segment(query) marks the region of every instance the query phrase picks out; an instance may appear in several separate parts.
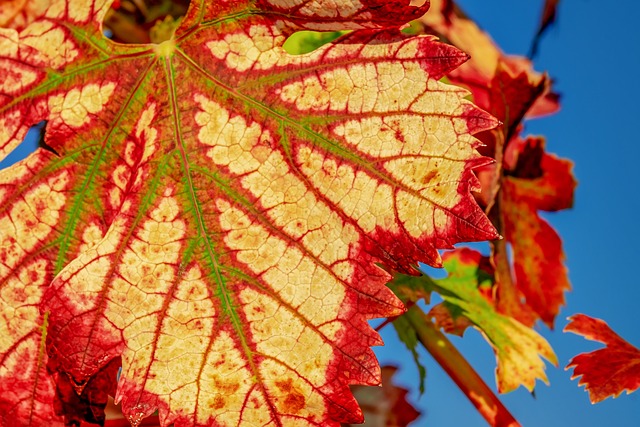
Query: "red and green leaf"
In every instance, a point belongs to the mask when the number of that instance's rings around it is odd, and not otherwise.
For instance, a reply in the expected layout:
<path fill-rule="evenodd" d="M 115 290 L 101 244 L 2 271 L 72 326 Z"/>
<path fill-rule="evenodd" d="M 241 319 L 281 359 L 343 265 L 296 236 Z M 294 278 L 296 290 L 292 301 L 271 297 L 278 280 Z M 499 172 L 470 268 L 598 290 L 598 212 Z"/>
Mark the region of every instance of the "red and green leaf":
<path fill-rule="evenodd" d="M 547 382 L 543 357 L 556 365 L 557 361 L 555 354 L 545 339 L 532 329 L 522 324 L 513 318 L 499 313 L 494 306 L 493 302 L 487 298 L 485 287 L 491 287 L 493 278 L 486 270 L 478 267 L 483 264 L 481 254 L 471 249 L 465 248 L 449 252 L 444 255 L 444 266 L 449 274 L 445 279 L 431 279 L 427 276 L 405 279 L 412 281 L 413 285 L 438 292 L 444 300 L 440 310 L 448 310 L 451 322 L 460 324 L 458 318 L 463 317 L 479 329 L 493 348 L 497 359 L 496 379 L 499 392 L 504 393 L 511 391 L 522 385 L 531 391 L 534 387 L 537 379 Z"/>
<path fill-rule="evenodd" d="M 440 265 L 439 249 L 461 242 L 496 238 L 495 230 L 469 194 L 478 186 L 471 169 L 487 163 L 476 152 L 473 134 L 494 127 L 497 121 L 465 100 L 467 92 L 437 80 L 467 59 L 466 55 L 428 36 L 412 37 L 401 34 L 396 27 L 424 12 L 405 1 L 315 2 L 297 8 L 284 1 L 193 2 L 174 37 L 159 44 L 127 45 L 114 43 L 102 36 L 101 23 L 109 7 L 109 1 L 57 1 L 25 30 L 0 29 L 0 158 L 18 146 L 30 125 L 46 120 L 46 146 L 0 174 L 0 290 L 2 294 L 1 383 L 10 384 L 22 375 L 38 392 L 25 397 L 2 394 L 0 404 L 26 425 L 38 425 L 33 413 L 54 419 L 43 407 L 53 401 L 54 377 L 46 376 L 47 363 L 81 390 L 116 359 L 123 358 L 116 399 L 134 425 L 158 409 L 161 425 L 332 425 L 363 420 L 348 385 L 380 383 L 379 369 L 370 347 L 382 343 L 366 320 L 400 314 L 404 307 L 384 285 L 391 276 L 375 264 L 409 273 L 417 262 Z M 294 56 L 283 51 L 283 42 L 296 29 L 357 30 L 309 54 Z M 38 308 L 48 315 L 47 360 L 43 339 L 46 326 Z"/>
<path fill-rule="evenodd" d="M 566 369 L 573 368 L 572 379 L 580 378 L 578 385 L 584 385 L 589 394 L 592 403 L 596 403 L 611 397 L 618 397 L 624 390 L 628 394 L 640 388 L 640 350 L 616 334 L 604 321 L 580 314 L 569 317 L 570 322 L 563 331 L 581 335 L 587 339 L 604 343 L 606 347 L 587 353 L 580 354 L 572 359 Z"/>

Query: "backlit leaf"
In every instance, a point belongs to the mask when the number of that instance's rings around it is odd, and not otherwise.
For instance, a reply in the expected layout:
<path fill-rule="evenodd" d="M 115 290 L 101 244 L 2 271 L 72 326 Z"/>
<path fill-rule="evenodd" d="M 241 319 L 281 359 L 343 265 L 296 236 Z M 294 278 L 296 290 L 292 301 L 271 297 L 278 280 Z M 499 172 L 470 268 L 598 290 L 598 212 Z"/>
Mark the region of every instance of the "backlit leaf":
<path fill-rule="evenodd" d="M 495 103 L 490 99 L 505 89 L 518 98 L 525 99 L 531 91 L 519 83 L 518 91 L 514 86 L 499 86 L 491 83 L 501 73 L 507 72 L 514 76 L 524 75 L 518 78 L 519 82 L 527 81 L 530 88 L 543 87 L 546 76 L 533 70 L 531 62 L 525 58 L 504 54 L 487 33 L 483 30 L 459 8 L 453 0 L 432 0 L 430 9 L 418 22 L 424 27 L 422 31 L 438 34 L 449 42 L 472 56 L 469 61 L 448 74 L 449 79 L 468 88 L 473 93 L 474 103 L 487 110 Z M 553 113 L 559 108 L 557 95 L 546 86 L 543 95 L 534 97 L 527 113 L 528 118 Z M 514 101 L 513 96 L 504 96 L 500 99 L 502 105 L 506 100 L 510 105 Z M 511 124 L 514 120 L 507 121 L 499 117 L 504 122 Z"/>
<path fill-rule="evenodd" d="M 382 387 L 362 386 L 354 386 L 352 389 L 355 396 L 364 413 L 365 423 L 367 427 L 407 427 L 420 416 L 420 412 L 406 400 L 408 392 L 405 388 L 398 386 L 393 383 L 393 377 L 398 369 L 392 366 L 385 366 L 381 368 L 382 372 Z"/>
<path fill-rule="evenodd" d="M 43 398 L 30 396 L 28 403 L 52 402 L 53 381 L 43 370 L 47 362 L 81 391 L 112 361 L 123 358 L 116 399 L 133 424 L 158 410 L 162 426 L 336 425 L 362 421 L 362 414 L 349 391 L 349 384 L 379 384 L 379 369 L 370 347 L 382 343 L 366 320 L 400 314 L 404 307 L 384 285 L 391 276 L 375 264 L 409 273 L 418 262 L 440 265 L 438 250 L 459 242 L 497 238 L 496 232 L 468 193 L 479 185 L 470 171 L 488 161 L 476 154 L 473 134 L 496 126 L 496 120 L 464 99 L 468 92 L 437 80 L 467 59 L 466 55 L 428 36 L 409 37 L 396 28 L 425 11 L 402 1 L 319 1 L 298 6 L 284 0 L 193 2 L 174 37 L 159 44 L 118 45 L 102 36 L 101 22 L 109 7 L 108 1 L 55 0 L 44 16 L 21 31 L 0 29 L 0 158 L 15 149 L 31 125 L 47 120 L 45 140 L 51 150 L 42 149 L 0 174 L 0 257 L 2 385 L 16 380 L 25 366 L 32 385 L 42 373 Z M 309 54 L 294 56 L 283 51 L 283 42 L 296 29 L 357 30 Z M 44 321 L 38 312 L 39 307 L 48 316 L 47 361 L 43 351 Z M 21 398 L 4 393 L 1 404 L 17 405 Z"/>
<path fill-rule="evenodd" d="M 607 347 L 588 353 L 584 353 L 574 357 L 565 369 L 573 368 L 572 380 L 581 376 L 578 385 L 584 385 L 589 394 L 592 403 L 597 403 L 609 397 L 618 397 L 624 390 L 628 394 L 640 388 L 640 350 L 623 339 L 612 330 L 604 321 L 580 314 L 569 317 L 570 323 L 565 327 L 564 332 L 572 332 L 583 336 L 588 339 L 604 343 Z"/>
<path fill-rule="evenodd" d="M 543 141 L 538 138 L 521 139 L 523 120 L 555 112 L 559 108 L 558 96 L 551 91 L 551 81 L 547 76 L 534 71 L 531 62 L 524 58 L 505 55 L 485 33 L 450 0 L 431 1 L 432 7 L 420 21 L 424 26 L 423 30 L 440 34 L 455 45 L 471 54 L 471 60 L 446 75 L 453 82 L 470 89 L 475 103 L 502 121 L 501 127 L 478 134 L 478 138 L 486 145 L 479 150 L 482 154 L 495 158 L 497 163 L 480 168 L 476 172 L 482 184 L 479 200 L 506 241 L 492 243 L 492 262 L 496 267 L 496 306 L 501 313 L 509 315 L 531 327 L 539 318 L 552 328 L 555 318 L 564 302 L 564 292 L 570 289 L 560 238 L 550 225 L 539 217 L 537 211 L 544 210 L 555 211 L 571 207 L 576 183 L 571 173 L 571 163 L 544 153 Z M 507 243 L 511 246 L 515 256 L 509 257 Z M 526 164 L 530 165 L 529 171 L 518 170 Z M 547 207 L 541 205 L 541 199 L 546 199 Z M 525 150 L 529 144 L 537 147 Z M 520 189 L 526 187 L 526 196 Z"/>
<path fill-rule="evenodd" d="M 556 357 L 546 340 L 533 330 L 510 317 L 498 313 L 491 302 L 483 295 L 478 288 L 492 278 L 479 268 L 481 255 L 473 250 L 465 248 L 445 253 L 444 265 L 449 274 L 446 279 L 422 279 L 441 295 L 445 302 L 442 306 L 456 308 L 450 312 L 452 316 L 464 316 L 480 330 L 493 348 L 496 355 L 497 363 L 496 377 L 499 391 L 503 393 L 511 391 L 522 385 L 530 390 L 534 389 L 536 378 L 547 382 L 544 363 L 542 357 L 557 365 Z"/>
<path fill-rule="evenodd" d="M 571 288 L 564 263 L 564 255 L 560 238 L 554 229 L 538 215 L 538 210 L 551 212 L 569 208 L 573 205 L 573 194 L 576 184 L 572 174 L 572 162 L 544 153 L 544 142 L 543 138 L 529 137 L 525 140 L 517 138 L 510 143 L 508 157 L 513 164 L 513 169 L 508 172 L 502 183 L 501 200 L 500 206 L 505 228 L 505 235 L 513 250 L 513 265 L 518 288 L 524 294 L 528 306 L 532 308 L 550 327 L 564 302 L 564 292 Z"/>

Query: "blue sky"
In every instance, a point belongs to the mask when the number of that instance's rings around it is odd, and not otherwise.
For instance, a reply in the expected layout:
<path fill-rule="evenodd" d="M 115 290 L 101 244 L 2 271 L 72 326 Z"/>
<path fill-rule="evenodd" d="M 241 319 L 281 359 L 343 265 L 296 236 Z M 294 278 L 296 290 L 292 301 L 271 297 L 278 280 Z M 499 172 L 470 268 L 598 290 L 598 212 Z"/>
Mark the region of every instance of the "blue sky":
<path fill-rule="evenodd" d="M 606 320 L 620 335 L 636 346 L 640 346 L 640 280 L 638 266 L 640 231 L 640 192 L 637 187 L 640 156 L 640 136 L 638 132 L 640 88 L 640 4 L 630 1 L 606 2 L 591 0 L 565 0 L 560 4 L 558 24 L 543 38 L 535 65 L 538 71 L 547 71 L 556 81 L 555 87 L 562 95 L 562 109 L 557 115 L 528 122 L 525 132 L 547 136 L 547 150 L 575 161 L 575 173 L 579 182 L 573 210 L 545 216 L 563 237 L 573 291 L 567 294 L 567 305 L 558 317 L 555 331 L 538 328 L 552 345 L 560 361 L 560 368 L 548 366 L 550 386 L 539 383 L 534 398 L 523 388 L 504 396 L 504 403 L 524 426 L 564 427 L 569 426 L 598 427 L 602 426 L 637 427 L 640 423 L 640 392 L 592 405 L 584 391 L 564 368 L 573 355 L 602 347 L 578 336 L 561 332 L 570 314 L 583 313 Z M 508 54 L 526 54 L 537 23 L 543 0 L 531 1 L 492 0 L 488 1 L 458 0 L 463 9 L 486 29 Z M 485 422 L 429 356 L 421 354 L 428 370 L 427 389 L 422 398 L 413 400 L 427 415 L 418 426 L 457 427 L 486 426 Z M 493 353 L 477 332 L 471 331 L 462 340 L 452 339 L 490 385 L 495 389 Z M 389 329 L 382 334 L 389 346 L 376 350 L 382 363 L 397 361 L 399 352 L 393 330 Z M 402 360 L 403 372 L 398 374 L 398 382 L 415 389 L 417 373 L 408 357 Z"/>
<path fill-rule="evenodd" d="M 585 427 L 612 425 L 620 427 L 637 427 L 640 423 L 640 392 L 591 406 L 587 395 L 564 368 L 571 356 L 600 347 L 575 335 L 561 333 L 568 315 L 582 313 L 605 319 L 621 336 L 640 347 L 640 279 L 638 258 L 640 195 L 637 186 L 640 155 L 640 138 L 638 134 L 640 87 L 640 4 L 630 1 L 604 2 L 591 0 L 561 1 L 558 24 L 543 38 L 535 64 L 538 71 L 547 71 L 556 81 L 556 89 L 562 93 L 562 110 L 554 116 L 528 122 L 526 132 L 547 136 L 547 150 L 574 160 L 578 186 L 574 210 L 546 216 L 563 238 L 573 288 L 552 332 L 541 326 L 540 331 L 552 344 L 560 360 L 559 368 L 547 366 L 551 386 L 538 385 L 535 399 L 524 388 L 504 396 L 504 402 L 524 426 L 564 427 L 578 425 Z M 375 349 L 382 363 L 402 364 L 397 381 L 412 389 L 411 399 L 426 414 L 418 426 L 471 427 L 487 425 L 455 386 L 426 353 L 420 354 L 428 370 L 427 391 L 420 399 L 417 394 L 417 373 L 409 356 L 395 338 L 392 327 L 382 331 L 388 346 Z M 458 0 L 465 11 L 487 29 L 507 53 L 525 54 L 528 50 L 543 1 Z M 480 335 L 470 330 L 463 339 L 451 338 L 494 389 L 494 354 Z M 0 165 L 4 167 L 29 151 L 35 142 L 29 141 Z"/>

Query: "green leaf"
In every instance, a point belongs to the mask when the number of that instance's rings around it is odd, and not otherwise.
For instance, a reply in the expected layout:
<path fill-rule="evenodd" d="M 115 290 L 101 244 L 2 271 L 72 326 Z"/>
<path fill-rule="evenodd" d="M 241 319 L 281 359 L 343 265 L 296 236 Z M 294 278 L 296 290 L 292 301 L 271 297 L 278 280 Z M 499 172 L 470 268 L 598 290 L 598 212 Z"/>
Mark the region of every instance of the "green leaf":
<path fill-rule="evenodd" d="M 444 266 L 450 275 L 444 279 L 434 280 L 434 288 L 442 297 L 448 305 L 455 308 L 452 315 L 461 313 L 481 331 L 494 350 L 497 360 L 497 369 L 496 376 L 499 391 L 503 393 L 511 391 L 521 385 L 530 390 L 534 389 L 536 378 L 548 383 L 544 370 L 545 366 L 541 356 L 557 366 L 557 360 L 553 351 L 545 339 L 532 329 L 512 318 L 498 313 L 491 302 L 479 291 L 479 287 L 492 279 L 480 266 L 481 255 L 473 250 L 465 248 L 449 252 L 444 255 Z"/>

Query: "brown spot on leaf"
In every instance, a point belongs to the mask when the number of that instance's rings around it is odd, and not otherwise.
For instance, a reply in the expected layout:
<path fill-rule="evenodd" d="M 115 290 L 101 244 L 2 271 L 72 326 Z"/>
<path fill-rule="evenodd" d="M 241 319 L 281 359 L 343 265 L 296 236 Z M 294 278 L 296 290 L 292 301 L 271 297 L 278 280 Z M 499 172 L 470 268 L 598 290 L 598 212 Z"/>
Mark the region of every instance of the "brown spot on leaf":
<path fill-rule="evenodd" d="M 216 395 L 214 398 L 214 400 L 212 406 L 213 409 L 220 409 L 224 407 L 225 405 L 225 401 L 220 395 Z"/>
<path fill-rule="evenodd" d="M 278 388 L 283 392 L 287 394 L 284 400 L 284 411 L 288 413 L 294 414 L 299 412 L 305 407 L 306 403 L 305 397 L 302 394 L 293 384 L 293 381 L 290 379 L 280 381 L 276 381 L 275 383 Z"/>
<path fill-rule="evenodd" d="M 222 393 L 230 395 L 236 393 L 239 389 L 241 385 L 236 382 L 220 379 L 219 377 L 215 377 L 214 380 L 216 385 L 216 389 L 221 391 Z"/>
<path fill-rule="evenodd" d="M 428 184 L 436 178 L 438 177 L 438 173 L 437 170 L 431 170 L 430 172 L 426 174 L 422 180 L 422 181 L 424 184 Z"/>

